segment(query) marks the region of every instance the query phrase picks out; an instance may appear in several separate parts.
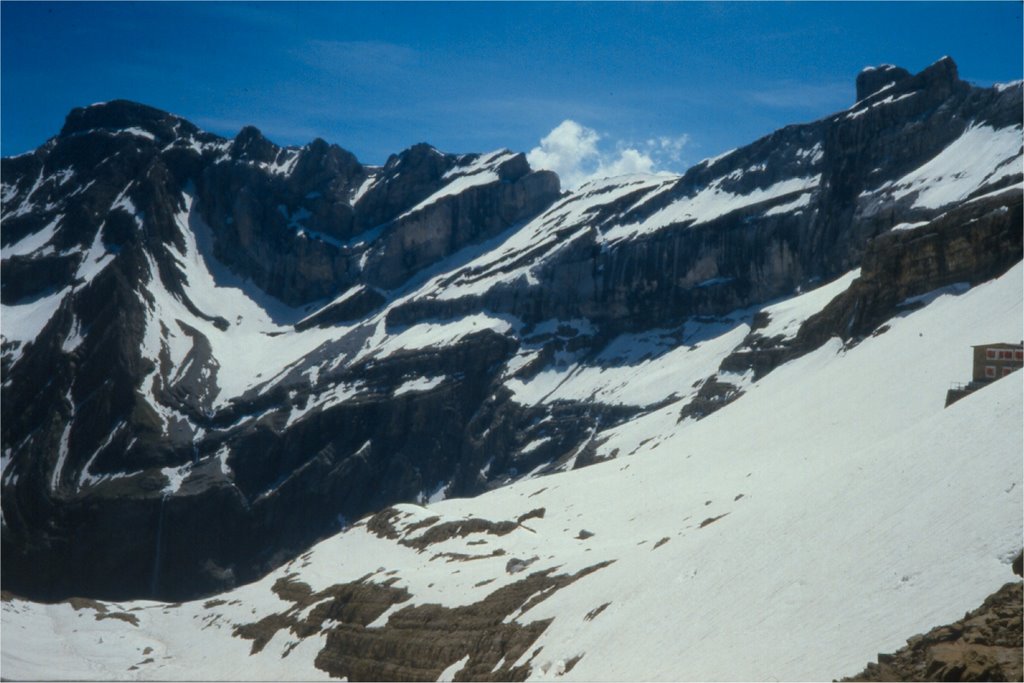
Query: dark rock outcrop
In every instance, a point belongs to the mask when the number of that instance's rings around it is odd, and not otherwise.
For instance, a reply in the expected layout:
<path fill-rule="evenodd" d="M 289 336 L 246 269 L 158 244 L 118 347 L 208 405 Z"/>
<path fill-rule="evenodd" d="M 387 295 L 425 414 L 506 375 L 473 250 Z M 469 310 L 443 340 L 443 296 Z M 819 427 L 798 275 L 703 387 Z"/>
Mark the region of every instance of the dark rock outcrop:
<path fill-rule="evenodd" d="M 245 129 L 232 144 L 232 161 L 221 161 L 205 169 L 197 187 L 203 215 L 214 231 L 216 257 L 252 279 L 263 290 L 290 305 L 302 305 L 340 294 L 358 284 L 387 289 L 398 287 L 418 271 L 471 244 L 485 240 L 547 207 L 559 195 L 558 179 L 549 172 L 532 172 L 522 155 L 512 155 L 495 169 L 495 180 L 419 205 L 447 184 L 446 174 L 473 160 L 441 153 L 427 145 L 418 145 L 389 160 L 381 170 L 365 169 L 349 152 L 318 140 L 300 149 L 278 149 L 252 129 Z M 360 197 L 359 189 L 370 186 Z"/>
<path fill-rule="evenodd" d="M 755 326 L 741 351 L 733 352 L 722 364 L 722 371 L 741 372 L 752 368 L 757 379 L 784 362 L 816 348 L 833 336 L 854 344 L 872 334 L 885 333 L 884 322 L 896 315 L 905 314 L 924 305 L 929 295 L 951 286 L 970 286 L 997 277 L 1024 258 L 1024 214 L 1021 194 L 1015 190 L 951 210 L 933 221 L 915 229 L 883 234 L 869 242 L 862 260 L 860 277 L 821 311 L 804 322 L 795 338 L 783 341 L 761 338 Z"/>
<path fill-rule="evenodd" d="M 869 67 L 861 71 L 856 80 L 856 99 L 860 101 L 876 93 L 886 86 L 910 77 L 910 73 L 902 68 L 887 64 L 879 67 Z"/>
<path fill-rule="evenodd" d="M 412 205 L 451 181 L 443 174 L 472 165 L 479 157 L 446 155 L 424 146 L 407 154 L 384 181 L 390 195 L 367 199 L 368 213 L 384 224 L 357 246 L 344 245 L 368 224 L 352 194 L 379 172 L 362 166 L 350 153 L 318 140 L 302 148 L 279 148 L 250 126 L 231 142 L 202 132 L 178 117 L 135 103 L 119 101 L 73 110 L 60 134 L 34 153 L 3 162 L 4 304 L 25 304 L 74 287 L 35 341 L 5 343 L 2 434 L 19 474 L 7 477 L 3 500 L 4 582 L 44 599 L 79 593 L 117 598 L 155 593 L 172 599 L 210 592 L 256 577 L 336 528 L 338 515 L 350 519 L 434 486 L 450 474 L 462 434 L 497 366 L 510 354 L 509 341 L 485 334 L 426 358 L 408 353 L 389 367 L 351 372 L 394 388 L 413 365 L 464 378 L 426 397 L 417 394 L 395 402 L 381 393 L 309 422 L 282 442 L 280 423 L 256 421 L 245 434 L 226 426 L 265 404 L 240 401 L 219 416 L 211 412 L 207 377 L 218 370 L 208 339 L 179 320 L 159 321 L 192 339 L 191 371 L 169 379 L 159 370 L 148 399 L 143 378 L 170 362 L 165 347 L 155 359 L 143 354 L 153 277 L 192 313 L 224 331 L 230 322 L 201 310 L 186 294 L 176 255 L 186 249 L 179 226 L 188 196 L 208 222 L 213 254 L 268 295 L 291 305 L 336 295 L 359 282 L 359 289 L 295 327 L 299 330 L 359 319 L 380 306 L 386 295 L 367 285 L 357 263 L 375 243 L 368 264 L 391 258 L 389 242 L 429 227 L 443 233 L 421 257 L 378 268 L 396 287 L 435 261 L 543 210 L 559 193 L 554 174 L 531 171 L 521 154 L 501 153 L 493 178 L 401 217 Z M 49 224 L 54 224 L 53 251 L 7 257 L 6 248 Z M 201 429 L 220 429 L 221 437 L 201 444 L 181 419 L 162 427 L 155 405 L 173 405 Z M 200 460 L 186 487 L 165 501 L 162 469 Z M 231 459 L 232 477 L 225 477 L 211 457 L 225 442 L 225 430 L 236 453 L 254 453 Z M 305 498 L 313 504 L 276 509 L 283 500 Z M 368 451 L 359 451 L 376 433 L 388 434 Z M 109 259 L 96 275 L 89 273 L 96 258 Z M 202 531 L 208 519 L 219 520 L 215 534 Z M 78 334 L 82 340 L 71 350 L 65 342 Z M 258 541 L 258 527 L 275 540 Z"/>
<path fill-rule="evenodd" d="M 169 141 L 179 136 L 195 134 L 200 131 L 194 125 L 181 118 L 155 108 L 125 100 L 114 100 L 109 102 L 73 109 L 68 115 L 58 137 L 67 138 L 98 132 L 112 135 L 123 131 L 135 129 L 154 136 L 157 140 Z"/>
<path fill-rule="evenodd" d="M 978 89 L 959 79 L 952 60 L 944 59 L 915 75 L 895 80 L 884 92 L 869 96 L 847 111 L 807 124 L 789 126 L 721 158 L 693 166 L 673 185 L 644 202 L 641 189 L 589 210 L 586 225 L 592 229 L 580 232 L 580 223 L 566 223 L 558 232 L 558 258 L 545 260 L 534 272 L 537 281 L 533 288 L 510 282 L 492 286 L 480 299 L 411 300 L 389 312 L 389 319 L 409 323 L 421 319 L 454 315 L 482 306 L 530 321 L 583 317 L 596 322 L 608 333 L 670 325 L 692 315 L 717 315 L 783 296 L 811 283 L 831 280 L 859 265 L 871 241 L 902 223 L 930 222 L 959 204 L 959 199 L 940 206 L 916 203 L 917 191 L 894 193 L 885 189 L 938 155 L 973 126 L 1020 126 L 1020 88 Z M 706 215 L 658 220 L 659 212 L 690 197 L 764 196 L 764 201 L 747 203 L 737 210 L 706 211 Z M 604 231 L 648 222 L 661 227 L 639 231 L 629 239 L 606 241 Z M 1016 171 L 985 187 L 986 192 L 1015 186 L 1023 177 Z M 558 205 L 549 212 L 555 222 Z"/>

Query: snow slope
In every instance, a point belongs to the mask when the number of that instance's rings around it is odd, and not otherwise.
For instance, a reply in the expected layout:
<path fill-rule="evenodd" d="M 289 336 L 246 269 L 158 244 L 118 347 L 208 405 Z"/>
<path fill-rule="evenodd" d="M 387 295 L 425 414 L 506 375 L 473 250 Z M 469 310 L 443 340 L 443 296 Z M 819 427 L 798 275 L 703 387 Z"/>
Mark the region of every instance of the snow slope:
<path fill-rule="evenodd" d="M 224 604 L 195 602 L 176 605 L 142 602 L 107 607 L 136 616 L 138 626 L 116 617 L 95 621 L 94 610 L 11 600 L 3 603 L 3 661 L 5 678 L 158 679 L 312 679 L 324 677 L 311 663 L 324 641 L 324 631 L 303 639 L 282 630 L 255 656 L 249 642 L 230 635 L 234 624 L 250 623 L 291 606 L 271 592 L 272 584 L 292 571 L 314 591 L 371 574 L 372 582 L 389 578 L 413 595 L 371 625 L 383 628 L 392 613 L 413 604 L 469 605 L 532 572 L 556 567 L 559 575 L 614 561 L 512 616 L 518 624 L 554 619 L 529 650 L 533 679 L 626 680 L 827 680 L 857 671 L 878 652 L 894 650 L 910 635 L 957 618 L 1010 578 L 1009 562 L 1022 546 L 1022 373 L 1015 373 L 945 409 L 943 399 L 950 382 L 969 376 L 972 344 L 1017 339 L 1024 320 L 1020 264 L 1003 276 L 960 294 L 941 294 L 923 308 L 892 320 L 886 332 L 845 349 L 835 340 L 752 383 L 740 399 L 702 420 L 678 422 L 679 401 L 603 433 L 602 451 L 620 450 L 619 458 L 577 470 L 524 481 L 473 498 L 399 507 L 402 539 L 420 538 L 432 526 L 470 517 L 513 521 L 530 510 L 545 509 L 504 536 L 476 533 L 435 543 L 426 553 L 371 533 L 363 523 L 333 537 L 261 581 L 220 596 Z M 445 562 L 438 553 L 463 553 L 480 559 Z M 469 660 L 462 655 L 445 664 L 451 677 Z M 522 574 L 508 569 L 513 558 L 532 562 Z M 779 315 L 780 332 L 789 328 L 788 316 Z"/>
<path fill-rule="evenodd" d="M 985 185 L 997 182 L 1005 177 L 1020 173 L 1024 151 L 1021 142 L 1023 133 L 1020 126 L 995 129 L 990 126 L 972 125 L 956 140 L 930 161 L 896 181 L 884 185 L 876 191 L 887 193 L 896 199 L 906 196 L 914 196 L 914 206 L 936 209 L 965 199 Z"/>
<path fill-rule="evenodd" d="M 299 334 L 292 325 L 302 317 L 302 311 L 285 306 L 233 273 L 214 259 L 210 229 L 192 209 L 192 197 L 186 193 L 183 197 L 184 209 L 176 217 L 176 224 L 185 247 L 184 252 L 168 246 L 185 281 L 184 296 L 207 318 L 191 312 L 182 298 L 170 292 L 158 276 L 155 264 L 151 263 L 150 280 L 145 291 L 149 294 L 151 315 L 147 318 L 147 356 L 154 360 L 158 359 L 161 347 L 166 346 L 170 352 L 171 366 L 168 377 L 175 378 L 184 372 L 189 352 L 195 344 L 192 336 L 181 327 L 181 322 L 202 334 L 211 345 L 211 354 L 217 367 L 211 403 L 220 405 L 276 374 L 337 334 L 336 330 L 327 332 L 317 328 Z M 222 330 L 210 318 L 223 317 L 227 325 Z"/>

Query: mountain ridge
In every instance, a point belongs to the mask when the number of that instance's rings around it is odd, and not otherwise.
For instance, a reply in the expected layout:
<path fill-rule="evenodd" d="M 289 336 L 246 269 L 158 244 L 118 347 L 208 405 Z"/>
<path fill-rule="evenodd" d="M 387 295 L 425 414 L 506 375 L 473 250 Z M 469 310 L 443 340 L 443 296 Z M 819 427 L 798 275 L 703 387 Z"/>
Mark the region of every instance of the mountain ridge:
<path fill-rule="evenodd" d="M 61 133 L 31 155 L 3 160 L 4 317 L 3 500 L 4 587 L 35 597 L 194 598 L 254 580 L 360 516 L 403 501 L 471 495 L 521 479 L 614 457 L 600 447 L 609 429 L 674 404 L 680 420 L 695 420 L 742 397 L 752 381 L 838 336 L 851 345 L 876 332 L 909 299 L 958 282 L 979 283 L 1004 273 L 1021 259 L 1020 86 L 976 88 L 959 80 L 953 60 L 942 60 L 914 76 L 887 70 L 862 88 L 853 107 L 815 122 L 786 127 L 719 158 L 702 162 L 678 177 L 609 178 L 563 194 L 553 173 L 532 170 L 521 153 L 449 155 L 419 144 L 373 168 L 320 139 L 298 148 L 278 147 L 247 126 L 232 141 L 205 133 L 177 116 L 120 101 L 71 111 Z M 861 267 L 846 289 L 791 329 L 774 333 L 771 308 L 795 293 L 846 277 Z M 683 348 L 701 357 L 679 386 L 621 390 L 601 378 L 667 370 Z M 59 567 L 82 566 L 72 577 Z"/>

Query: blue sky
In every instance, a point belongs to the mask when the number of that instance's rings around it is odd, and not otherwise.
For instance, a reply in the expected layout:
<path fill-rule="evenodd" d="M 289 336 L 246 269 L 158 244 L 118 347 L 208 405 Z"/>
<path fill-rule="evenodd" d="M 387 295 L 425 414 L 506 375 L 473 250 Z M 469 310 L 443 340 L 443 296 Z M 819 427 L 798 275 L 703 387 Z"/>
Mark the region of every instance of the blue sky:
<path fill-rule="evenodd" d="M 551 145 L 582 144 L 591 164 L 630 164 L 623 151 L 635 151 L 652 169 L 676 170 L 766 134 L 785 124 L 812 120 L 853 104 L 855 76 L 863 66 L 892 62 L 916 72 L 947 53 L 957 61 L 962 78 L 983 85 L 1022 78 L 1022 5 L 1018 2 L 916 3 L 283 3 L 32 3 L 4 1 L 0 6 L 0 142 L 4 156 L 28 151 L 57 132 L 71 107 L 118 98 L 134 99 L 178 114 L 217 134 L 232 136 L 250 122 L 279 144 L 304 144 L 317 135 L 351 150 L 365 163 L 378 163 L 415 142 L 426 141 L 445 151 L 532 150 L 547 136 Z M 578 128 L 559 126 L 568 119 Z"/>

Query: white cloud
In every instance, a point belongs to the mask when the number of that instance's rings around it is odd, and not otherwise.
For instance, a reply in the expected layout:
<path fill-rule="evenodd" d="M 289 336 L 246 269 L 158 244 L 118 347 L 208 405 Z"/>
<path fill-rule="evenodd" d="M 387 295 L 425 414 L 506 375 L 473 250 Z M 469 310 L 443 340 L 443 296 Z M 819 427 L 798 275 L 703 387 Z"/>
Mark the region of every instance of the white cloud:
<path fill-rule="evenodd" d="M 655 160 L 649 155 L 632 148 L 627 148 L 620 151 L 618 157 L 607 161 L 603 159 L 593 177 L 610 177 L 632 173 L 654 173 Z"/>
<path fill-rule="evenodd" d="M 561 179 L 563 187 L 573 189 L 590 180 L 634 173 L 664 173 L 671 167 L 677 169 L 681 162 L 681 152 L 689 139 L 687 135 L 652 138 L 639 145 L 619 141 L 611 151 L 602 148 L 600 143 L 606 138 L 596 131 L 567 118 L 540 141 L 540 145 L 529 152 L 526 157 L 533 168 L 551 170 L 557 173 Z"/>
<path fill-rule="evenodd" d="M 540 146 L 533 149 L 528 153 L 527 158 L 531 166 L 536 169 L 547 169 L 557 173 L 566 187 L 575 187 L 584 181 L 596 166 L 599 158 L 597 147 L 599 136 L 595 130 L 584 127 L 572 120 L 565 120 L 540 141 Z"/>
<path fill-rule="evenodd" d="M 681 153 L 686 144 L 689 142 L 689 135 L 684 134 L 673 138 L 665 136 L 648 140 L 647 142 L 648 148 L 654 150 L 664 156 L 665 160 L 673 164 L 677 164 L 682 163 Z"/>

